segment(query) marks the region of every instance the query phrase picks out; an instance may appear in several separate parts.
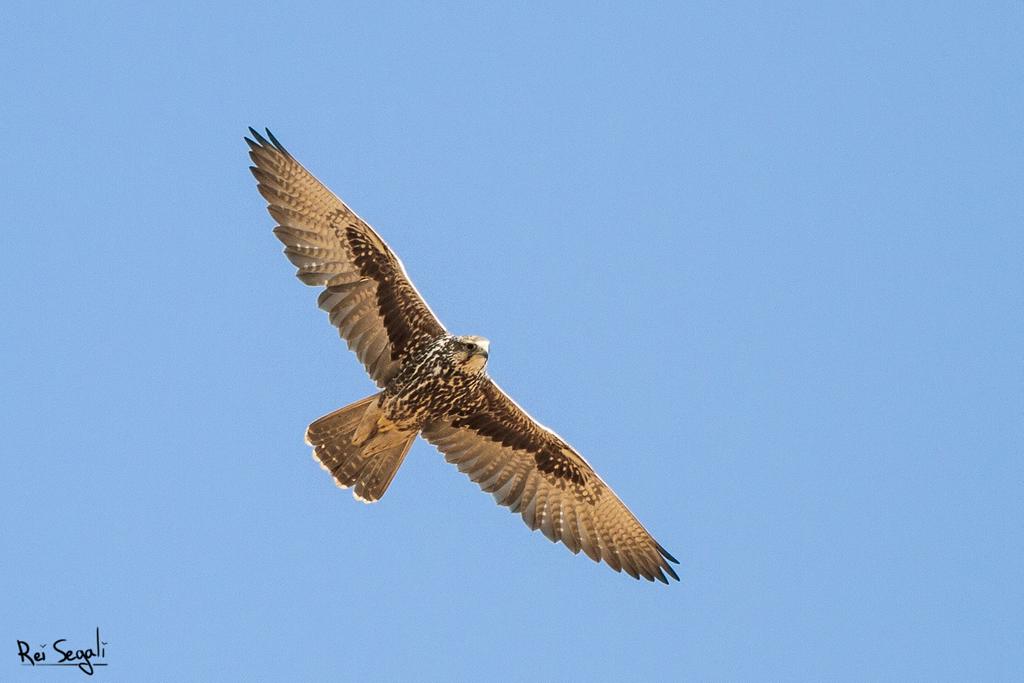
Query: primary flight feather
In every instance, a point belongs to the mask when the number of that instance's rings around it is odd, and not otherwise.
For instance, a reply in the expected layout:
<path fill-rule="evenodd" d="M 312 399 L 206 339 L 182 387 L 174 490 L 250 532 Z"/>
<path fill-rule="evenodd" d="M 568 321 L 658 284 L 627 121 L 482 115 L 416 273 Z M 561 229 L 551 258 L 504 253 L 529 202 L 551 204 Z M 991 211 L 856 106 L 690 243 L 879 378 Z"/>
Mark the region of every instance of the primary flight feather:
<path fill-rule="evenodd" d="M 559 436 L 533 419 L 496 385 L 485 372 L 490 343 L 482 337 L 450 335 L 409 280 L 401 262 L 376 232 L 293 158 L 268 130 L 266 137 L 250 128 L 250 167 L 277 226 L 274 231 L 303 283 L 324 288 L 317 301 L 382 391 L 312 422 L 305 436 L 316 458 L 342 488 L 352 488 L 357 499 L 373 503 L 384 494 L 418 433 L 498 502 L 521 514 L 527 525 L 548 537 L 630 576 L 669 583 L 665 575 L 679 580 L 669 562 L 678 562 L 654 539 L 583 458 Z"/>

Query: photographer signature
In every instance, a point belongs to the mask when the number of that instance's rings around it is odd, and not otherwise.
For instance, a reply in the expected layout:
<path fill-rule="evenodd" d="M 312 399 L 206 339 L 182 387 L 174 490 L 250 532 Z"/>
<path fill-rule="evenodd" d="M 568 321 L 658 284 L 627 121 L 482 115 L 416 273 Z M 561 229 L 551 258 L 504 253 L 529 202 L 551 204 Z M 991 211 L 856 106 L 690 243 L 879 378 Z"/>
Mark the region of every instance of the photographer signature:
<path fill-rule="evenodd" d="M 67 645 L 67 638 L 62 638 L 54 641 L 49 645 L 53 650 L 52 656 L 59 655 L 58 661 L 48 661 L 47 644 L 40 644 L 34 652 L 31 645 L 26 641 L 17 639 L 18 655 L 22 665 L 39 666 L 71 666 L 79 668 L 84 674 L 92 676 L 97 666 L 107 666 L 106 662 L 93 660 L 102 660 L 105 656 L 105 647 L 108 641 L 101 641 L 99 627 L 95 632 L 95 642 L 87 648 L 73 648 Z"/>

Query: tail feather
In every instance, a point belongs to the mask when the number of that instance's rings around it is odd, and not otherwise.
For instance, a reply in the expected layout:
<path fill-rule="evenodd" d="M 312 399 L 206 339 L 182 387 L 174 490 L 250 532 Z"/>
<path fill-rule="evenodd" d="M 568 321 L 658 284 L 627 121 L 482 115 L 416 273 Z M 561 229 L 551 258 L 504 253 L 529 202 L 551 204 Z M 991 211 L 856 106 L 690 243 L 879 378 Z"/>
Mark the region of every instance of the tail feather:
<path fill-rule="evenodd" d="M 360 473 L 353 492 L 354 497 L 358 500 L 369 503 L 379 500 L 386 491 L 402 463 L 416 436 L 415 432 L 410 435 L 399 433 L 392 433 L 386 450 L 370 458 L 367 464 Z"/>
<path fill-rule="evenodd" d="M 381 414 L 377 403 L 378 395 L 373 395 L 322 417 L 310 424 L 306 434 L 306 442 L 314 447 L 314 456 L 325 470 L 331 473 L 340 488 L 354 488 L 354 497 L 364 502 L 374 502 L 383 496 L 403 461 L 417 433 L 394 429 Z"/>

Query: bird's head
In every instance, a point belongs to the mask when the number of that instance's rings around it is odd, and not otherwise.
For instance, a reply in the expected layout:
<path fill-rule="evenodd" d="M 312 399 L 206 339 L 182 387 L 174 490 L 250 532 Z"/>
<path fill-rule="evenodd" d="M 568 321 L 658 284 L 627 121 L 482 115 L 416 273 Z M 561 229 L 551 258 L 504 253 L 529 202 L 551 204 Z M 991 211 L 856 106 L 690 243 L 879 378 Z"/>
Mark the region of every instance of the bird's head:
<path fill-rule="evenodd" d="M 479 336 L 468 335 L 464 336 L 453 337 L 449 345 L 449 352 L 453 362 L 465 372 L 476 374 L 483 371 L 487 363 L 489 352 L 489 340 Z"/>

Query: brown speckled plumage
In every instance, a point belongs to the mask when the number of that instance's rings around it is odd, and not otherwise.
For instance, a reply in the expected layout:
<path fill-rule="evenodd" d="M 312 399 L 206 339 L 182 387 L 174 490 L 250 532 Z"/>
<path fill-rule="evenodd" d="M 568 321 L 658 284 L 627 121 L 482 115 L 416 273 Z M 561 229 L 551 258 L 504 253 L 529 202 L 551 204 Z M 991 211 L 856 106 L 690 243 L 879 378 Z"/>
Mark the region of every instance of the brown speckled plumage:
<path fill-rule="evenodd" d="M 384 494 L 416 435 L 420 434 L 499 503 L 520 514 L 531 529 L 540 529 L 548 538 L 637 578 L 667 582 L 667 577 L 679 578 L 669 563 L 677 561 L 661 547 L 589 465 L 572 447 L 525 412 L 485 374 L 488 343 L 483 338 L 450 336 L 414 288 L 401 263 L 376 232 L 308 172 L 268 132 L 266 138 L 250 128 L 249 147 L 253 174 L 277 226 L 274 230 L 304 284 L 324 287 L 317 302 L 382 391 L 312 422 L 306 434 L 317 459 L 341 487 L 351 487 L 358 499 L 372 503 Z"/>

